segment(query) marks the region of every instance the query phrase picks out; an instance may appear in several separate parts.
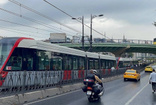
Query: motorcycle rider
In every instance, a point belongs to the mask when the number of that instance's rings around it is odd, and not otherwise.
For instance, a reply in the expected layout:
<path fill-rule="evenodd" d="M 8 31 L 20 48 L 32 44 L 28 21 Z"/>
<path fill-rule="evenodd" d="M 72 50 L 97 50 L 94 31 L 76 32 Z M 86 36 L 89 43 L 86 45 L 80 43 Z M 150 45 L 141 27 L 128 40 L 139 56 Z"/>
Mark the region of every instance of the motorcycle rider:
<path fill-rule="evenodd" d="M 95 70 L 91 69 L 89 74 L 87 75 L 86 79 L 94 80 L 94 89 L 95 93 L 98 93 L 96 94 L 100 93 L 100 92 L 103 88 L 102 80 L 98 77 L 97 70 Z M 85 92 L 87 87 L 85 86 L 81 89 Z"/>
<path fill-rule="evenodd" d="M 101 75 L 97 74 L 97 70 L 91 70 L 90 72 L 94 71 L 93 72 L 93 73 L 95 77 L 95 84 L 97 84 L 97 83 L 101 85 L 103 87 L 102 81 L 100 76 Z"/>

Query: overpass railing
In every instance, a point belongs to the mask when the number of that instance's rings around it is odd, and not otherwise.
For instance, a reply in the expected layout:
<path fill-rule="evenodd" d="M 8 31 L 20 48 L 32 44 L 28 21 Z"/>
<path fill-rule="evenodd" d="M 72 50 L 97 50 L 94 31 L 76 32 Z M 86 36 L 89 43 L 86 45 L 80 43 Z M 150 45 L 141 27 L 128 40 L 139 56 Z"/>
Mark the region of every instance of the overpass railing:
<path fill-rule="evenodd" d="M 153 44 L 153 41 L 149 40 L 145 40 L 131 39 L 107 39 L 103 40 L 93 40 L 93 43 L 125 43 L 138 44 Z M 89 44 L 89 41 L 86 41 L 83 43 L 88 44 Z M 81 41 L 77 42 L 72 41 L 74 42 L 71 43 L 81 43 Z"/>
<path fill-rule="evenodd" d="M 112 39 L 112 43 L 128 43 L 141 44 L 153 44 L 153 41 L 149 40 L 144 40 L 130 39 Z M 108 40 L 108 42 L 109 42 L 109 41 Z"/>

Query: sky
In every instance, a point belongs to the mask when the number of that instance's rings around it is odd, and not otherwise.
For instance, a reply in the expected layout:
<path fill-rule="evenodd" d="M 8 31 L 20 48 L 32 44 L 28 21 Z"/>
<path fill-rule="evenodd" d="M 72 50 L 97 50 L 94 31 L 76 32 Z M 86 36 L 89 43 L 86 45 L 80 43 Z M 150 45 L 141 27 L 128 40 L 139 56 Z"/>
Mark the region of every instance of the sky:
<path fill-rule="evenodd" d="M 149 40 L 153 40 L 156 36 L 156 28 L 153 24 L 156 19 L 156 6 L 155 8 L 156 1 L 154 0 L 96 0 L 46 0 L 47 2 L 43 0 L 0 0 L 0 36 L 9 37 L 29 37 L 33 38 L 37 40 L 42 40 L 50 38 L 50 33 L 66 33 L 68 37 L 72 38 L 72 36 L 82 36 L 82 16 L 84 16 L 84 22 L 85 26 L 84 29 L 85 35 L 90 35 L 91 14 L 93 18 L 92 21 L 92 28 L 94 29 L 92 32 L 93 38 L 104 38 L 123 39 L 124 36 L 126 39 Z M 72 17 L 76 18 L 80 21 L 73 20 Z M 105 16 L 99 17 L 97 16 L 101 14 Z M 50 4 L 46 3 L 49 2 Z"/>

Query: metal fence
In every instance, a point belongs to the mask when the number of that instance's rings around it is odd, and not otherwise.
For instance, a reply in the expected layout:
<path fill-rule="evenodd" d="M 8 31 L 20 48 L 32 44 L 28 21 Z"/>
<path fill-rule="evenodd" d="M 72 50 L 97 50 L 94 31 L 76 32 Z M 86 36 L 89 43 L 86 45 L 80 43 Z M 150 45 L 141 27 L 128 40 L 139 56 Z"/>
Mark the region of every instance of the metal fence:
<path fill-rule="evenodd" d="M 68 70 L 64 71 L 12 71 L 12 72 L 10 71 L 5 79 L 4 83 L 3 84 L 0 89 L 1 95 L 6 95 L 10 93 L 13 94 L 25 93 L 25 92 L 37 90 L 48 88 L 56 87 L 60 87 L 64 85 L 72 84 L 80 82 L 83 82 L 83 80 L 87 75 L 89 71 L 85 70 Z M 98 70 L 98 74 L 99 73 L 101 78 L 107 78 L 118 75 L 124 74 L 124 73 L 126 70 L 126 68 L 122 68 L 124 69 L 114 70 L 108 69 L 104 69 Z M 140 70 L 141 70 L 142 67 L 137 67 L 139 68 L 134 68 Z M 2 81 L 2 78 L 1 79 Z"/>

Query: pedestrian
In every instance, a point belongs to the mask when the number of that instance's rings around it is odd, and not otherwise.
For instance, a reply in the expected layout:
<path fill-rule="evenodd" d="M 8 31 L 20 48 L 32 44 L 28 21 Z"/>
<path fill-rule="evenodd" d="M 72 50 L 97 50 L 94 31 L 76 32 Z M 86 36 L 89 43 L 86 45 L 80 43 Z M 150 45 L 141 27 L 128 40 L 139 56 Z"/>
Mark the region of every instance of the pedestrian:
<path fill-rule="evenodd" d="M 149 79 L 149 83 L 153 85 L 152 86 L 153 94 L 156 90 L 156 73 L 154 68 L 153 71 L 150 75 Z"/>

